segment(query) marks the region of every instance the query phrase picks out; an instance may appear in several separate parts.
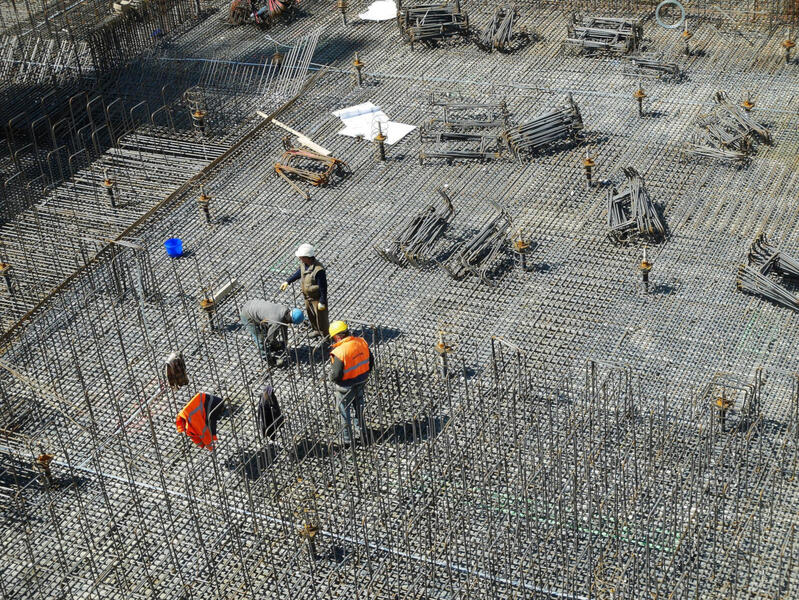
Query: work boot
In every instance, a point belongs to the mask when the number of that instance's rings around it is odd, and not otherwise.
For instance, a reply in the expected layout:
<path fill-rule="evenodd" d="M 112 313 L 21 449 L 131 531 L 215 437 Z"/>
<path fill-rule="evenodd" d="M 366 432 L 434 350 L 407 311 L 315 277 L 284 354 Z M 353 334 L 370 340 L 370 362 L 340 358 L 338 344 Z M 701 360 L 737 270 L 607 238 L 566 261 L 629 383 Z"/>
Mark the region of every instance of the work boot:
<path fill-rule="evenodd" d="M 280 357 L 276 359 L 275 358 L 273 365 L 274 366 L 280 368 L 285 366 L 286 365 L 286 361 L 284 358 Z"/>
<path fill-rule="evenodd" d="M 309 337 L 312 338 L 319 338 L 321 335 L 322 334 L 318 331 L 314 330 L 309 333 Z"/>

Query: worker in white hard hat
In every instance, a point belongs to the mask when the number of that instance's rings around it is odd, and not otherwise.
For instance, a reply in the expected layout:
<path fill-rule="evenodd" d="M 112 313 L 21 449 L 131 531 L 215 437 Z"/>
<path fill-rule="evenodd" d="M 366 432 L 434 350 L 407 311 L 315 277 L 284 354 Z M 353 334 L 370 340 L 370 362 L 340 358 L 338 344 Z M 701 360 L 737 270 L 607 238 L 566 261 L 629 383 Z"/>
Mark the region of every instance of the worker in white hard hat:
<path fill-rule="evenodd" d="M 299 246 L 294 255 L 300 259 L 300 266 L 286 281 L 281 284 L 280 290 L 286 290 L 291 282 L 300 280 L 302 293 L 305 299 L 306 313 L 313 330 L 312 336 L 326 338 L 328 334 L 329 323 L 328 314 L 327 282 L 325 268 L 315 257 L 315 248 L 311 244 L 305 243 Z"/>

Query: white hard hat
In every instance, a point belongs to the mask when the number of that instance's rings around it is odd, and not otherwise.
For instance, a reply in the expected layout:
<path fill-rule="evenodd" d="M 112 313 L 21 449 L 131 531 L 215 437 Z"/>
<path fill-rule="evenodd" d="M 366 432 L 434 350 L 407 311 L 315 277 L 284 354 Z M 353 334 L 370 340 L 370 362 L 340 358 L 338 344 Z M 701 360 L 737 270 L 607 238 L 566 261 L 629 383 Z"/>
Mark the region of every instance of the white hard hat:
<path fill-rule="evenodd" d="M 295 253 L 295 257 L 307 257 L 311 258 L 315 256 L 315 249 L 313 245 L 306 243 L 300 245 Z"/>

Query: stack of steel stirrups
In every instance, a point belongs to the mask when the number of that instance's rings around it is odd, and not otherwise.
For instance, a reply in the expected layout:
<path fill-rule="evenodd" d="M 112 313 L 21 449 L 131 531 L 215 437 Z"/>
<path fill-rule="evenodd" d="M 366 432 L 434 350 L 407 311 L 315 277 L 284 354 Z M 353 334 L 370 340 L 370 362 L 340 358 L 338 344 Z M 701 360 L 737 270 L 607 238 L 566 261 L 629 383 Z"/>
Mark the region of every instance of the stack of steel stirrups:
<path fill-rule="evenodd" d="M 755 142 L 759 141 L 769 145 L 772 141 L 769 130 L 750 116 L 748 112 L 731 102 L 725 92 L 716 92 L 714 99 L 716 104 L 707 115 L 700 116 L 695 124 L 693 137 L 684 145 L 684 152 L 691 156 L 698 156 L 721 159 L 731 162 L 744 163 L 755 151 Z"/>
<path fill-rule="evenodd" d="M 647 191 L 642 178 L 635 169 L 630 167 L 622 169 L 627 179 L 627 186 L 619 192 L 615 187 L 608 190 L 607 199 L 607 218 L 610 239 L 617 244 L 625 243 L 639 237 L 643 237 L 652 240 L 656 240 L 665 236 L 665 228 Z"/>
<path fill-rule="evenodd" d="M 643 53 L 633 56 L 629 56 L 623 70 L 623 74 L 643 78 L 654 78 L 661 79 L 678 80 L 681 74 L 679 67 L 676 63 L 668 62 L 660 53 Z"/>
<path fill-rule="evenodd" d="M 481 48 L 490 52 L 495 49 L 500 51 L 511 50 L 511 44 L 514 38 L 513 27 L 518 16 L 515 6 L 505 5 L 496 8 L 488 27 L 477 36 L 477 43 Z"/>
<path fill-rule="evenodd" d="M 465 36 L 469 35 L 469 21 L 467 13 L 461 9 L 459 0 L 454 0 L 450 2 L 414 5 L 399 9 L 397 16 L 398 27 L 403 38 L 410 43 L 412 50 L 416 42 L 432 42 L 445 39 L 456 35 Z"/>
<path fill-rule="evenodd" d="M 470 273 L 478 277 L 485 283 L 491 284 L 488 273 L 495 260 L 499 255 L 503 246 L 509 240 L 509 231 L 512 225 L 511 220 L 507 212 L 495 203 L 490 202 L 500 213 L 483 226 L 480 231 L 468 240 L 464 242 L 453 252 L 453 256 L 449 259 L 452 264 L 440 263 L 441 267 L 455 280 L 460 280 L 466 277 Z"/>
<path fill-rule="evenodd" d="M 419 268 L 423 262 L 427 260 L 434 247 L 453 219 L 455 212 L 451 199 L 444 188 L 439 188 L 435 191 L 443 198 L 444 206 L 438 209 L 432 204 L 417 214 L 413 218 L 395 238 L 373 245 L 374 250 L 383 258 L 400 266 L 410 265 Z"/>
<path fill-rule="evenodd" d="M 799 260 L 781 251 L 769 244 L 765 234 L 760 233 L 750 247 L 747 258 L 747 264 L 743 264 L 739 267 L 736 284 L 738 289 L 745 292 L 762 296 L 771 301 L 781 305 L 795 310 L 799 309 L 799 299 L 784 286 L 775 281 L 774 276 L 799 278 Z"/>
<path fill-rule="evenodd" d="M 506 103 L 490 104 L 455 102 L 431 98 L 430 104 L 441 107 L 443 114 L 441 118 L 432 118 L 419 129 L 421 143 L 433 144 L 432 149 L 423 147 L 420 150 L 420 165 L 427 159 L 443 159 L 449 162 L 466 159 L 483 160 L 502 157 L 502 149 L 499 137 L 500 128 L 507 127 L 509 116 Z"/>
<path fill-rule="evenodd" d="M 576 47 L 588 52 L 601 51 L 616 54 L 624 54 L 637 51 L 643 38 L 643 26 L 639 20 L 627 18 L 601 17 L 594 17 L 574 14 L 567 28 L 568 36 L 564 43 L 568 46 Z"/>
<path fill-rule="evenodd" d="M 511 152 L 519 159 L 523 153 L 535 153 L 563 140 L 576 140 L 583 127 L 583 121 L 578 107 L 572 98 L 571 94 L 567 94 L 562 104 L 528 122 L 520 124 L 505 130 L 502 136 Z"/>

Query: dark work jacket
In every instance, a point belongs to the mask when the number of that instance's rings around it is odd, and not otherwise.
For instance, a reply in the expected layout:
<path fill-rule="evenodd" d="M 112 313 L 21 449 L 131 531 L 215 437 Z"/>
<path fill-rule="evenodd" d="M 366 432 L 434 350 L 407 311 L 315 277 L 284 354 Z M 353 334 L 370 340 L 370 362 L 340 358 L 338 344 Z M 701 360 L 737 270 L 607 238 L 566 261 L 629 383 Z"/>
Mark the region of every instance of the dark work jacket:
<path fill-rule="evenodd" d="M 206 421 L 210 429 L 213 436 L 215 436 L 217 432 L 217 424 L 219 419 L 223 414 L 225 412 L 224 401 L 221 397 L 210 395 L 206 395 Z"/>
<path fill-rule="evenodd" d="M 279 427 L 283 424 L 284 419 L 275 393 L 271 385 L 267 385 L 261 395 L 257 408 L 257 425 L 262 435 L 274 441 Z"/>

